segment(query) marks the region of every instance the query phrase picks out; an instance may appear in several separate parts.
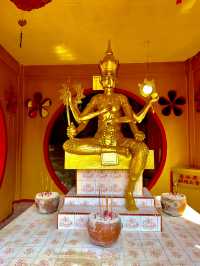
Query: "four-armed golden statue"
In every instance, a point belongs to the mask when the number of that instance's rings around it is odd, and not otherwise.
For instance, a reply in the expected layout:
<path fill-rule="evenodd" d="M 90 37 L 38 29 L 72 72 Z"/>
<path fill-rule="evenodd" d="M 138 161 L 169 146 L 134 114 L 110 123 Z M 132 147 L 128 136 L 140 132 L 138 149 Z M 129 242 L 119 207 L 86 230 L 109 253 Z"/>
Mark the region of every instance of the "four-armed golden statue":
<path fill-rule="evenodd" d="M 138 130 L 136 123 L 140 123 L 144 118 L 154 102 L 158 100 L 157 94 L 149 98 L 148 102 L 141 111 L 137 114 L 134 113 L 125 95 L 114 92 L 118 62 L 114 57 L 114 56 L 109 43 L 105 56 L 100 63 L 101 81 L 104 90 L 103 94 L 94 95 L 81 114 L 78 108 L 78 104 L 76 99 L 72 97 L 69 90 L 65 90 L 64 102 L 67 107 L 67 113 L 71 109 L 73 115 L 76 121 L 80 125 L 76 128 L 71 122 L 68 126 L 67 131 L 68 140 L 64 143 L 63 147 L 66 152 L 82 155 L 90 155 L 106 153 L 117 153 L 126 156 L 131 156 L 129 171 L 129 178 L 125 193 L 126 203 L 126 208 L 129 210 L 135 210 L 136 208 L 135 202 L 133 197 L 133 193 L 135 186 L 137 180 L 140 176 L 145 167 L 148 154 L 148 149 L 146 145 L 143 141 L 145 137 L 144 133 Z M 84 129 L 90 119 L 97 116 L 98 116 L 98 128 L 94 138 L 85 138 L 79 139 L 74 137 Z M 121 123 L 129 123 L 131 129 L 135 138 L 125 138 L 121 131 Z"/>

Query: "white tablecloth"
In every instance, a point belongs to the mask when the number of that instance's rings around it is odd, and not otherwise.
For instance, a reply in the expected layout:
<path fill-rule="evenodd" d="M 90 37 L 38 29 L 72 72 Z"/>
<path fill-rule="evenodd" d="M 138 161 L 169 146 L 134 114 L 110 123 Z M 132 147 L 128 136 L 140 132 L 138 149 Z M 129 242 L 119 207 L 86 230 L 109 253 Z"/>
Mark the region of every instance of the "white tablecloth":
<path fill-rule="evenodd" d="M 97 247 L 90 243 L 86 230 L 74 230 L 60 231 L 56 229 L 57 221 L 57 214 L 43 215 L 38 213 L 34 205 L 26 211 L 7 226 L 0 231 L 0 265 L 19 266 L 37 265 L 44 266 L 52 265 L 73 266 L 122 266 L 149 265 L 156 266 L 161 265 L 165 266 L 170 265 L 200 265 L 200 215 L 196 213 L 188 206 L 184 217 L 171 217 L 163 214 L 163 233 L 137 232 L 122 232 L 117 243 L 109 248 Z"/>

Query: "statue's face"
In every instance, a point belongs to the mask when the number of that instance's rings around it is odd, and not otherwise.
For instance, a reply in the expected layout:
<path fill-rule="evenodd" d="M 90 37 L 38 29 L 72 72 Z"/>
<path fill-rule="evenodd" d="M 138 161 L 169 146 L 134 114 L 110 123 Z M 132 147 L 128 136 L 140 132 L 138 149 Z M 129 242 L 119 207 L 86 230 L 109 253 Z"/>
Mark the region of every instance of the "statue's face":
<path fill-rule="evenodd" d="M 104 89 L 105 88 L 109 88 L 111 89 L 115 87 L 115 78 L 111 75 L 105 75 L 107 76 L 102 76 L 101 79 L 101 83 Z"/>

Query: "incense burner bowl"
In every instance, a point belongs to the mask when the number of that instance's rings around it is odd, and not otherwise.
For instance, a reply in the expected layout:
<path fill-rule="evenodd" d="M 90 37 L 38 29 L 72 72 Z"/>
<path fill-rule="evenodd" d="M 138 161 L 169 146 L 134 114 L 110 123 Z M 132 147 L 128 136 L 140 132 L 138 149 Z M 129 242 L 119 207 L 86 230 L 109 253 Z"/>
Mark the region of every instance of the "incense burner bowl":
<path fill-rule="evenodd" d="M 109 247 L 110 246 L 116 242 L 120 234 L 122 225 L 121 220 L 119 215 L 115 213 L 108 213 L 101 215 L 98 213 L 91 213 L 88 218 L 88 222 L 87 226 L 88 232 L 90 239 L 93 244 L 105 247 Z"/>
<path fill-rule="evenodd" d="M 36 194 L 35 199 L 36 209 L 37 207 L 38 212 L 48 214 L 48 213 L 52 213 L 56 211 L 57 211 L 59 203 L 60 198 L 59 193 L 55 192 L 41 192 Z"/>
<path fill-rule="evenodd" d="M 181 216 L 185 210 L 186 206 L 187 206 L 187 202 L 186 197 L 184 194 L 177 194 L 167 193 L 163 193 L 161 196 L 161 203 L 163 211 L 164 212 L 172 216 Z"/>

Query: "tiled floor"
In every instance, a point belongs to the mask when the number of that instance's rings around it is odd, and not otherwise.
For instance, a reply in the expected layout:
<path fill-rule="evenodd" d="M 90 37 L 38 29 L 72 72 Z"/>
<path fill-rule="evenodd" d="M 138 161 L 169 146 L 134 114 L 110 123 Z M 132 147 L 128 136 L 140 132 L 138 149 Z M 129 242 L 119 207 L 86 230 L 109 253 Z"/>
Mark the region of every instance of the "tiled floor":
<path fill-rule="evenodd" d="M 32 202 L 27 202 L 23 201 L 25 202 L 18 202 L 13 204 L 13 213 L 6 219 L 2 222 L 0 222 L 0 229 L 7 225 L 8 224 L 18 216 L 22 213 L 34 203 Z"/>
<path fill-rule="evenodd" d="M 57 220 L 57 213 L 47 215 L 38 213 L 34 205 L 32 206 L 8 225 L 0 231 L 0 265 L 15 266 L 105 266 L 156 266 L 163 265 L 163 266 L 174 265 L 190 266 L 191 265 L 200 266 L 200 215 L 196 214 L 194 217 L 191 209 L 188 216 L 192 221 L 187 220 L 182 217 L 177 218 L 163 215 L 163 232 L 131 232 L 123 231 L 117 243 L 109 248 L 105 248 L 94 246 L 90 241 L 86 230 L 56 230 Z"/>

